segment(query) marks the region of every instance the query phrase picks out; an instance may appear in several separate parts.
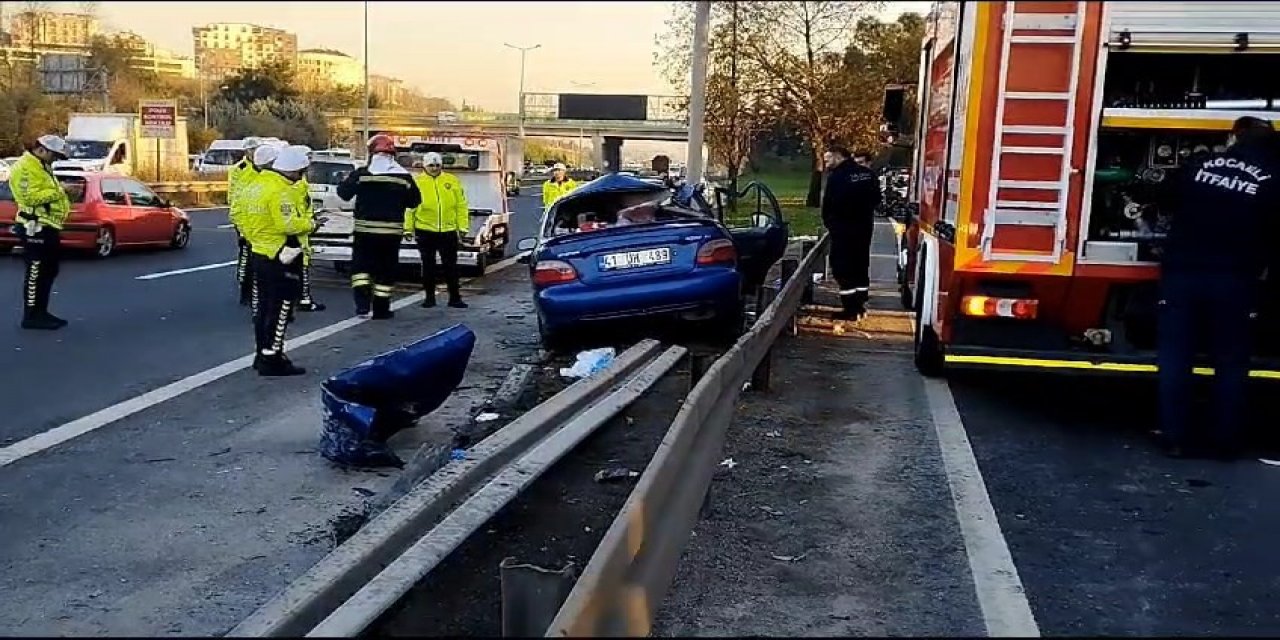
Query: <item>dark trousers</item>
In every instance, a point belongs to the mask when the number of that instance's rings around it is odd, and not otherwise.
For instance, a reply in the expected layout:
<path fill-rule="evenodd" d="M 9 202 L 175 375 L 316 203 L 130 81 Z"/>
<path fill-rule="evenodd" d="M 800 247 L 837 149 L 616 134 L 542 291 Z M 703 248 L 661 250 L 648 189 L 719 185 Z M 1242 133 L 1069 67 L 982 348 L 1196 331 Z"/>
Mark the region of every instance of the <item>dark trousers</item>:
<path fill-rule="evenodd" d="M 401 241 L 401 235 L 365 233 L 354 233 L 353 238 L 351 283 L 357 314 L 372 312 L 377 315 L 388 313 L 395 282 L 396 271 L 399 265 L 399 249 Z"/>
<path fill-rule="evenodd" d="M 416 241 L 422 264 L 422 278 L 425 295 L 429 299 L 434 299 L 438 279 L 436 253 L 440 255 L 440 264 L 450 299 L 455 300 L 460 299 L 460 288 L 457 261 L 459 240 L 457 232 L 440 232 L 416 231 Z"/>
<path fill-rule="evenodd" d="M 314 302 L 312 297 L 311 262 L 308 256 L 303 256 L 300 260 L 305 258 L 305 262 L 302 264 L 301 275 L 300 298 L 300 302 L 304 304 L 309 304 Z"/>
<path fill-rule="evenodd" d="M 236 267 L 236 280 L 239 293 L 239 300 L 242 305 L 251 303 L 253 278 L 250 271 L 252 251 L 247 240 L 237 231 L 237 237 L 238 251 Z"/>
<path fill-rule="evenodd" d="M 1229 446 L 1237 444 L 1246 415 L 1246 390 L 1251 351 L 1250 318 L 1256 280 L 1243 275 L 1227 273 L 1188 273 L 1166 272 L 1162 274 L 1158 326 L 1158 358 L 1161 432 L 1169 443 L 1185 444 L 1190 435 L 1194 357 L 1201 337 L 1206 338 L 1215 375 L 1213 379 L 1213 439 L 1218 445 Z"/>
<path fill-rule="evenodd" d="M 828 226 L 831 241 L 829 259 L 831 271 L 840 288 L 840 297 L 842 305 L 846 311 L 856 313 L 864 312 L 869 296 L 869 272 L 871 241 L 874 228 L 874 218 L 870 215 L 864 220 Z"/>
<path fill-rule="evenodd" d="M 256 279 L 259 301 L 254 319 L 256 347 L 259 353 L 283 353 L 286 329 L 290 321 L 293 308 L 300 295 L 302 278 L 302 257 L 297 258 L 291 265 L 282 264 L 279 260 L 254 254 L 254 275 Z"/>
<path fill-rule="evenodd" d="M 59 231 L 47 226 L 34 236 L 29 237 L 24 233 L 19 234 L 24 257 L 25 269 L 23 288 L 23 308 L 24 318 L 33 318 L 47 314 L 53 284 L 60 271 L 61 248 Z"/>

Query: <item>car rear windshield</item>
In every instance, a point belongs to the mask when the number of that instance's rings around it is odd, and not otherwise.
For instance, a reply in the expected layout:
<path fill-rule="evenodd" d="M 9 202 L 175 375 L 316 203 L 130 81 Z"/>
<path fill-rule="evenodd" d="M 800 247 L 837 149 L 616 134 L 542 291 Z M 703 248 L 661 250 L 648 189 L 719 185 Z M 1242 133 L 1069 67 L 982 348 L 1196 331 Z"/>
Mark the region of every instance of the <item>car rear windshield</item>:
<path fill-rule="evenodd" d="M 86 179 L 78 176 L 58 176 L 57 179 L 67 193 L 72 203 L 80 203 L 84 202 L 86 190 Z M 0 182 L 0 201 L 4 201 L 13 202 L 14 198 L 8 181 Z"/>
<path fill-rule="evenodd" d="M 218 149 L 206 151 L 204 155 L 203 162 L 210 165 L 221 166 L 230 166 L 235 164 L 244 158 L 246 152 L 242 149 Z"/>
<path fill-rule="evenodd" d="M 309 184 L 337 185 L 355 168 L 353 164 L 348 162 L 337 162 L 317 161 L 311 163 L 307 171 L 307 180 Z"/>
<path fill-rule="evenodd" d="M 558 206 L 549 231 L 552 236 L 565 235 L 619 226 L 618 211 L 634 206 L 649 203 L 662 203 L 670 197 L 669 192 L 663 191 L 618 191 L 614 192 L 603 192 L 577 197 Z M 694 212 L 671 206 L 662 206 L 655 211 L 653 218 L 645 221 L 652 222 L 703 217 Z M 640 223 L 634 220 L 631 224 Z"/>

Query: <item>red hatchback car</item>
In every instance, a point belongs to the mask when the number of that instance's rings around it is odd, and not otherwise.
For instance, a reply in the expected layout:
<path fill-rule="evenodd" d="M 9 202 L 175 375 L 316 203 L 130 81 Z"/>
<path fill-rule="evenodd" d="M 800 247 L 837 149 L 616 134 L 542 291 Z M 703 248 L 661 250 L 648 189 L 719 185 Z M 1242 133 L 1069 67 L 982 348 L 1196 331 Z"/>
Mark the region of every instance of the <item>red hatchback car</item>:
<path fill-rule="evenodd" d="M 126 176 L 96 173 L 54 173 L 70 196 L 73 210 L 63 228 L 62 243 L 63 248 L 93 251 L 99 257 L 109 257 L 119 248 L 148 246 L 181 249 L 189 244 L 191 229 L 189 219 L 186 213 L 170 204 L 139 181 Z M 11 229 L 17 210 L 8 181 L 0 183 L 0 252 L 7 252 L 19 243 Z"/>

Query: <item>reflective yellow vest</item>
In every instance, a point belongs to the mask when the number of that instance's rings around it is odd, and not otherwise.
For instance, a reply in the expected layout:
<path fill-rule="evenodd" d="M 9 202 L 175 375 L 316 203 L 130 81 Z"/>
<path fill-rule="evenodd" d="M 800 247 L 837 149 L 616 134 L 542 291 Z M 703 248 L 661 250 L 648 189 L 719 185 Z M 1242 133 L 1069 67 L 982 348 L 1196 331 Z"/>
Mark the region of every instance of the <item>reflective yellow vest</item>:
<path fill-rule="evenodd" d="M 229 219 L 232 225 L 240 229 L 240 219 L 244 212 L 243 206 L 238 203 L 240 192 L 259 177 L 262 172 L 246 159 L 232 166 L 228 173 L 228 189 L 227 193 L 229 209 Z"/>
<path fill-rule="evenodd" d="M 253 252 L 259 255 L 274 259 L 285 245 L 290 236 L 296 237 L 304 249 L 309 247 L 309 235 L 314 227 L 309 205 L 299 200 L 297 191 L 292 183 L 275 171 L 262 171 L 259 178 L 242 193 L 246 208 L 242 218 L 243 234 L 250 244 Z"/>
<path fill-rule="evenodd" d="M 424 173 L 416 176 L 415 181 L 421 193 L 421 204 L 405 216 L 405 230 L 409 232 L 420 230 L 432 232 L 468 231 L 470 227 L 469 208 L 463 188 L 457 177 L 451 174 L 442 172 L 437 178 Z"/>
<path fill-rule="evenodd" d="M 71 205 L 69 196 L 50 171 L 39 158 L 27 151 L 12 167 L 9 182 L 20 217 L 29 218 L 33 216 L 42 224 L 60 230 L 70 213 Z"/>
<path fill-rule="evenodd" d="M 572 179 L 566 178 L 563 182 L 558 183 L 553 180 L 546 181 L 543 186 L 543 202 L 544 208 L 549 207 L 557 200 L 575 189 L 578 185 Z"/>

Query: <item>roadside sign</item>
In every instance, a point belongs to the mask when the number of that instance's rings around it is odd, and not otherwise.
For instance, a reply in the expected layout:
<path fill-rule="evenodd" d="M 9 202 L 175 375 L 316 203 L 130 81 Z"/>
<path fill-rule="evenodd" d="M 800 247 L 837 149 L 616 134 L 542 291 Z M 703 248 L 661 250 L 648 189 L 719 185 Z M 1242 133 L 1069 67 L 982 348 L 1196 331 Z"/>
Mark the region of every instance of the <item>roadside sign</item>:
<path fill-rule="evenodd" d="M 177 105 L 175 100 L 142 100 L 138 103 L 141 122 L 142 136 L 149 138 L 164 138 L 169 139 L 176 138 Z"/>

